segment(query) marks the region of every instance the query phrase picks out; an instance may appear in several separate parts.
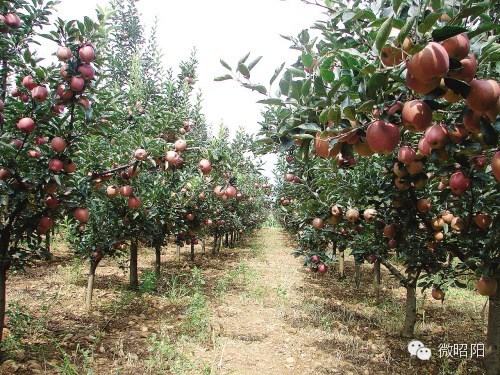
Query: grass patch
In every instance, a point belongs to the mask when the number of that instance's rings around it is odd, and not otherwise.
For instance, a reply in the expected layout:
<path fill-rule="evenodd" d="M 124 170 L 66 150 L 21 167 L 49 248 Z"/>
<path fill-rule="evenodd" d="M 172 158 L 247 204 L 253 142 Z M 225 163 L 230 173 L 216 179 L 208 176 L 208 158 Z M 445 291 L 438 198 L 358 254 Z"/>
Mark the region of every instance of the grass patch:
<path fill-rule="evenodd" d="M 186 309 L 184 319 L 179 329 L 179 334 L 195 341 L 204 342 L 209 338 L 211 314 L 207 303 L 203 295 L 197 292 L 192 297 Z"/>

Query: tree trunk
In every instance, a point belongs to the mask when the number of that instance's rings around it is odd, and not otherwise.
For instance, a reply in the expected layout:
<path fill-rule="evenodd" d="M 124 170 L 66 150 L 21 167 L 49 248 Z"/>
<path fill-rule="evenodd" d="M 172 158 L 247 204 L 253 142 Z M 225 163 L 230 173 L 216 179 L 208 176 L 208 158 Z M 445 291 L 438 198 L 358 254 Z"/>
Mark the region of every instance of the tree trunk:
<path fill-rule="evenodd" d="M 361 270 L 361 264 L 360 264 L 356 262 L 355 265 L 355 288 L 358 289 L 360 288 L 360 284 Z"/>
<path fill-rule="evenodd" d="M 94 284 L 95 276 L 95 272 L 100 260 L 91 260 L 90 263 L 90 267 L 88 277 L 88 281 L 86 299 L 86 307 L 87 311 L 91 311 L 92 305 L 92 300 Z"/>
<path fill-rule="evenodd" d="M 414 336 L 414 330 L 416 322 L 417 305 L 416 296 L 416 286 L 418 277 L 420 272 L 418 271 L 408 271 L 408 282 L 406 286 L 406 299 L 405 320 L 404 327 L 403 336 L 408 338 Z"/>
<path fill-rule="evenodd" d="M 489 297 L 489 302 L 488 323 L 485 353 L 485 367 L 487 375 L 498 375 L 500 372 L 500 287 L 497 287 L 497 291 L 494 295 Z M 497 284 L 500 282 L 497 278 Z"/>
<path fill-rule="evenodd" d="M 377 258 L 373 265 L 373 277 L 374 291 L 377 305 L 380 301 L 380 297 L 381 281 L 381 270 L 380 263 Z"/>
<path fill-rule="evenodd" d="M 179 243 L 176 247 L 176 254 L 177 262 L 180 262 L 180 247 Z"/>
<path fill-rule="evenodd" d="M 218 240 L 218 250 L 216 251 L 220 252 L 222 245 L 223 236 L 221 235 Z"/>
<path fill-rule="evenodd" d="M 2 342 L 3 336 L 3 331 L 5 324 L 6 299 L 6 287 L 7 275 L 8 265 L 1 264 L 0 269 L 0 343 Z"/>
<path fill-rule="evenodd" d="M 214 239 L 212 250 L 212 254 L 215 255 L 217 248 L 218 240 L 218 236 L 216 235 L 215 234 Z"/>
<path fill-rule="evenodd" d="M 202 252 L 204 255 L 205 253 L 205 251 L 206 243 L 204 238 L 201 242 Z"/>
<path fill-rule="evenodd" d="M 227 232 L 225 235 L 225 242 L 224 247 L 226 247 L 226 249 L 229 245 L 229 235 Z"/>
<path fill-rule="evenodd" d="M 51 257 L 51 230 L 49 230 L 46 234 L 46 251 L 47 253 L 46 258 L 48 261 Z"/>
<path fill-rule="evenodd" d="M 191 255 L 190 257 L 192 262 L 193 262 L 195 257 L 194 242 L 191 242 Z"/>
<path fill-rule="evenodd" d="M 339 268 L 340 278 L 345 278 L 345 256 L 344 249 L 341 249 L 339 252 Z"/>
<path fill-rule="evenodd" d="M 155 273 L 158 278 L 160 277 L 161 273 L 161 247 L 162 247 L 160 242 L 158 242 L 155 246 Z"/>
<path fill-rule="evenodd" d="M 137 262 L 138 256 L 138 240 L 134 238 L 131 242 L 130 251 L 130 276 L 129 285 L 130 289 L 134 290 L 137 289 L 138 285 L 138 266 Z"/>

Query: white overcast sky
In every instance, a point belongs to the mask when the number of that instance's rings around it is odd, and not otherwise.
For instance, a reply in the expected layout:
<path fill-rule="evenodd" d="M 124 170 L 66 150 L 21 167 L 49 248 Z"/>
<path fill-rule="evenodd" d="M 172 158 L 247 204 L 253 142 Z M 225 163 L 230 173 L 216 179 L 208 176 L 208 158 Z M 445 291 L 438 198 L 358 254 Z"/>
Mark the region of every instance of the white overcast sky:
<path fill-rule="evenodd" d="M 233 67 L 246 52 L 252 52 L 249 59 L 262 55 L 262 59 L 252 72 L 252 81 L 267 85 L 276 67 L 286 61 L 289 65 L 296 60 L 298 52 L 289 49 L 290 42 L 280 37 L 280 34 L 297 36 L 302 29 L 312 26 L 317 19 L 324 19 L 321 8 L 305 4 L 298 0 L 213 0 L 209 1 L 199 0 L 184 1 L 180 0 L 140 0 L 137 4 L 143 19 L 143 25 L 147 28 L 152 25 L 155 16 L 158 16 L 158 41 L 164 55 L 164 66 L 175 68 L 182 59 L 187 59 L 195 46 L 199 62 L 197 87 L 203 91 L 203 110 L 208 122 L 216 129 L 221 120 L 234 131 L 241 125 L 249 132 L 254 133 L 259 130 L 260 111 L 263 107 L 255 102 L 263 96 L 241 87 L 234 81 L 214 82 L 214 77 L 228 73 L 219 63 L 221 57 Z M 63 0 L 57 9 L 58 16 L 64 19 L 78 19 L 86 15 L 95 18 L 96 5 L 104 6 L 108 4 L 107 0 Z"/>

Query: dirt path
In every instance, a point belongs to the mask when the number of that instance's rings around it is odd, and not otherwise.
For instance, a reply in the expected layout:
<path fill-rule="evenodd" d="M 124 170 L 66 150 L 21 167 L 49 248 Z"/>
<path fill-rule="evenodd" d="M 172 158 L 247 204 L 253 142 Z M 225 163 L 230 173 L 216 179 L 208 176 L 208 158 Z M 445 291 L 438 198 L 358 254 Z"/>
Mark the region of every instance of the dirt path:
<path fill-rule="evenodd" d="M 332 334 L 326 334 L 323 330 L 313 326 L 308 322 L 309 318 L 301 305 L 304 300 L 304 278 L 310 276 L 301 266 L 301 260 L 291 256 L 292 247 L 287 235 L 282 230 L 270 228 L 260 231 L 254 240 L 254 246 L 259 250 L 259 255 L 247 259 L 244 263 L 249 269 L 255 271 L 254 278 L 249 282 L 247 294 L 229 293 L 225 296 L 223 305 L 218 307 L 213 321 L 219 329 L 219 346 L 217 355 L 219 371 L 223 374 L 296 374 L 346 373 L 345 363 L 342 365 L 338 358 L 332 357 L 332 350 L 320 350 Z"/>

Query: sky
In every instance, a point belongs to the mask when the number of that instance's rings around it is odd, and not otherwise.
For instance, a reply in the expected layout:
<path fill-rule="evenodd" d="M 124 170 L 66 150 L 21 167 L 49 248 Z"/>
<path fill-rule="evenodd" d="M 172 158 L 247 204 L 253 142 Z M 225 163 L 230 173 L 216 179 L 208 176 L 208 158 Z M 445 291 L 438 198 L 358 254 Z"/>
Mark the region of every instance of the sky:
<path fill-rule="evenodd" d="M 305 4 L 299 0 L 213 0 L 209 1 L 201 0 L 182 1 L 176 0 L 140 0 L 137 4 L 144 26 L 148 29 L 153 23 L 155 16 L 158 17 L 158 42 L 163 52 L 165 67 L 175 69 L 180 61 L 188 58 L 192 50 L 196 47 L 199 62 L 198 77 L 195 87 L 195 92 L 199 87 L 203 94 L 203 111 L 209 124 L 216 130 L 221 121 L 230 128 L 233 134 L 240 125 L 252 134 L 259 130 L 260 111 L 264 108 L 255 102 L 263 96 L 242 87 L 235 81 L 214 82 L 214 78 L 228 73 L 219 62 L 220 57 L 234 67 L 240 58 L 250 51 L 249 61 L 259 56 L 263 56 L 260 62 L 252 71 L 251 79 L 253 83 L 263 83 L 267 87 L 275 68 L 285 62 L 290 66 L 298 57 L 297 51 L 289 49 L 290 42 L 282 38 L 279 34 L 296 36 L 302 30 L 311 26 L 316 20 L 325 18 L 320 7 Z M 58 16 L 64 19 L 79 19 L 86 15 L 95 18 L 96 5 L 107 6 L 108 0 L 62 0 L 61 4 L 56 8 Z M 273 158 L 268 158 L 266 175 L 269 175 Z"/>

